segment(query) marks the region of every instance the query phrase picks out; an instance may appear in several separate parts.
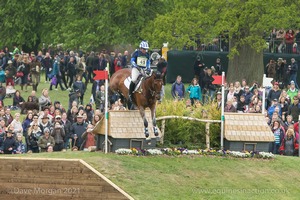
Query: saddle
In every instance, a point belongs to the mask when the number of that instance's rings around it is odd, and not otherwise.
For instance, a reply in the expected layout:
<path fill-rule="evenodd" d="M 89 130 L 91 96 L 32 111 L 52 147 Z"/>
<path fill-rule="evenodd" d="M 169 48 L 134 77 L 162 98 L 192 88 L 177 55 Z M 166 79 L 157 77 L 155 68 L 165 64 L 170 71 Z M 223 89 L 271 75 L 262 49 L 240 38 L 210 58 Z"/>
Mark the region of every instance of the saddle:
<path fill-rule="evenodd" d="M 139 70 L 140 73 L 137 79 L 137 84 L 136 82 L 135 88 L 133 92 L 137 92 L 141 93 L 142 91 L 141 84 L 143 81 L 145 79 L 151 76 L 153 72 L 151 69 L 151 73 L 148 75 L 146 74 L 144 70 L 140 69 Z M 124 84 L 128 90 L 130 85 L 131 79 L 130 75 L 129 77 L 128 77 L 124 80 Z"/>

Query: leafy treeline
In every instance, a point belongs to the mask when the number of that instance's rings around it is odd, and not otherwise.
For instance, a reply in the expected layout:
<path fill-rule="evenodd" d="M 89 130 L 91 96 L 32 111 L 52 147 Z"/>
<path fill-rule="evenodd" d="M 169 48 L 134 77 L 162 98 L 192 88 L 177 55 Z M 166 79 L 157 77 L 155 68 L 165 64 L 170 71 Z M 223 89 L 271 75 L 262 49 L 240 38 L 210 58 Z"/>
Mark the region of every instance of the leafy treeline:
<path fill-rule="evenodd" d="M 42 47 L 43 42 L 47 45 L 52 44 L 62 44 L 69 48 L 88 50 L 102 45 L 127 44 L 135 44 L 144 37 L 141 33 L 142 29 L 159 14 L 165 13 L 165 5 L 166 1 L 160 0 L 87 0 L 73 0 L 71 1 L 65 0 L 0 0 L 0 19 L 2 26 L 0 33 L 0 45 L 6 45 L 11 46 L 14 42 L 26 50 L 36 50 Z"/>

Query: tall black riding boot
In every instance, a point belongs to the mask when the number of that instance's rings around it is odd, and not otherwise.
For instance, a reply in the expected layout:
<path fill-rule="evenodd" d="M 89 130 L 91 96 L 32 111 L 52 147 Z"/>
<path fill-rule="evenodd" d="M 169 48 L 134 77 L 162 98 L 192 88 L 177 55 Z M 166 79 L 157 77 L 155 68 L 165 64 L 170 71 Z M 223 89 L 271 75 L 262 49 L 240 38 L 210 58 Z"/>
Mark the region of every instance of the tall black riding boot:
<path fill-rule="evenodd" d="M 133 92 L 135 87 L 135 83 L 133 82 L 131 82 L 129 88 L 129 99 L 132 103 L 133 99 Z"/>

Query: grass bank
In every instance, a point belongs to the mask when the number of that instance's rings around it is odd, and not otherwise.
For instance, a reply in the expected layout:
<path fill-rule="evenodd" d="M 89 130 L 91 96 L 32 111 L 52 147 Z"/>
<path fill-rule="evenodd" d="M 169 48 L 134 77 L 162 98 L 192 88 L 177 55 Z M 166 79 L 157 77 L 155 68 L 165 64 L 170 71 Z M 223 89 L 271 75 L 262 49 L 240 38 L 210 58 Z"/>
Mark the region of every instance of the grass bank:
<path fill-rule="evenodd" d="M 167 156 L 128 156 L 112 154 L 105 154 L 97 152 L 92 153 L 86 152 L 69 152 L 61 153 L 63 152 L 47 154 L 48 153 L 20 155 L 27 157 L 60 158 L 74 158 L 83 159 L 127 192 L 136 199 L 150 200 L 157 199 L 165 200 L 166 199 L 217 199 L 286 199 L 298 199 L 300 178 L 300 159 L 296 157 L 285 157 L 279 156 L 272 160 L 254 159 L 244 159 L 203 156 L 181 156 L 177 157 Z"/>

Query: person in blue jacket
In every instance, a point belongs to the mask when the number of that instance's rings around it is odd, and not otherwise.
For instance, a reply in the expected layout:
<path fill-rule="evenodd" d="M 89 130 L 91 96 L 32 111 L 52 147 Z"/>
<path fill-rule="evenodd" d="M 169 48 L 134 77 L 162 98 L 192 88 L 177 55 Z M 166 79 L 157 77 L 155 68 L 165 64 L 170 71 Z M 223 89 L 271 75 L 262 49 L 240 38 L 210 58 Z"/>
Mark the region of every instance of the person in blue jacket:
<path fill-rule="evenodd" d="M 196 78 L 193 78 L 191 84 L 187 89 L 187 91 L 189 94 L 189 95 L 191 102 L 192 107 L 195 103 L 196 102 L 200 102 L 202 99 L 201 87 L 199 86 L 198 81 Z"/>
<path fill-rule="evenodd" d="M 151 70 L 150 65 L 150 57 L 148 52 L 147 51 L 149 48 L 148 42 L 146 41 L 142 41 L 139 46 L 139 50 L 137 50 L 132 54 L 131 63 L 132 67 L 131 76 L 131 82 L 129 88 L 129 100 L 132 101 L 132 94 L 135 88 L 136 83 L 137 85 L 137 80 L 141 69 L 145 70 L 147 74 L 150 74 Z"/>

